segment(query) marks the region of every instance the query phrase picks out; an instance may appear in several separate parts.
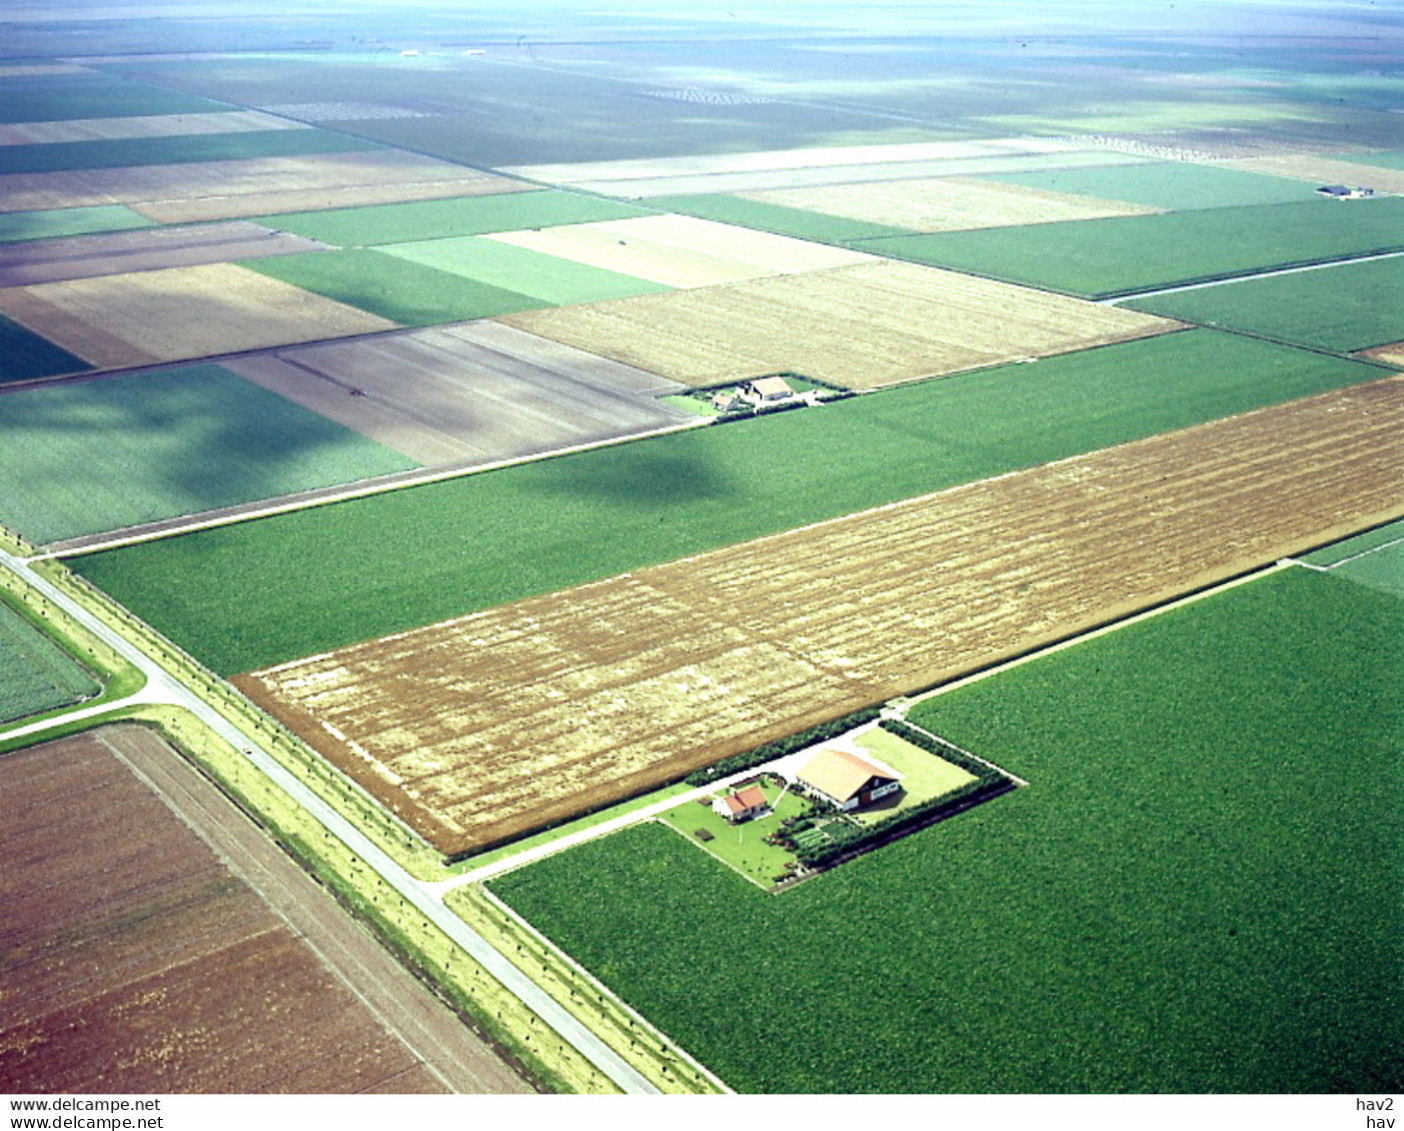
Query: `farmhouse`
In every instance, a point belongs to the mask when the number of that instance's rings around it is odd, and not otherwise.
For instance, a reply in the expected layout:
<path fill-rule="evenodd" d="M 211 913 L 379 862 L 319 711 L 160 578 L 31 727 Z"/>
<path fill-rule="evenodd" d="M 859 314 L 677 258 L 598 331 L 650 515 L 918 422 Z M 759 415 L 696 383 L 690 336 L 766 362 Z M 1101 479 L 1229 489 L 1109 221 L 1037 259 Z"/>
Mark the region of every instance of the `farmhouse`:
<path fill-rule="evenodd" d="M 834 748 L 824 748 L 809 759 L 796 775 L 796 782 L 809 793 L 827 800 L 843 811 L 855 809 L 892 794 L 902 788 L 898 777 L 886 770 L 881 769 L 854 753 Z"/>
<path fill-rule="evenodd" d="M 737 824 L 762 816 L 769 807 L 766 797 L 758 785 L 753 784 L 714 800 L 712 810 L 733 824 Z"/>
<path fill-rule="evenodd" d="M 1371 197 L 1375 195 L 1373 189 L 1361 186 L 1354 187 L 1339 184 L 1321 186 L 1316 191 L 1320 194 L 1329 198 L 1346 200 Z"/>

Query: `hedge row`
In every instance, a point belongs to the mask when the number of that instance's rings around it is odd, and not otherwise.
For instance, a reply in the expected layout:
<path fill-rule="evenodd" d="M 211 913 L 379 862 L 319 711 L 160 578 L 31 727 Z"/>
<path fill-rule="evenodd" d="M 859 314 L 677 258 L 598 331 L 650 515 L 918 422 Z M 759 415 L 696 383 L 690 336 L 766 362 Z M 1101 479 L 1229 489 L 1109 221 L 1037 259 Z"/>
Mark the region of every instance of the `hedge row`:
<path fill-rule="evenodd" d="M 869 707 L 757 747 L 749 751 L 735 755 L 693 772 L 684 779 L 687 785 L 697 787 L 706 785 L 720 778 L 752 768 L 794 752 L 810 745 L 830 740 L 847 731 L 870 722 L 879 717 L 880 707 Z"/>

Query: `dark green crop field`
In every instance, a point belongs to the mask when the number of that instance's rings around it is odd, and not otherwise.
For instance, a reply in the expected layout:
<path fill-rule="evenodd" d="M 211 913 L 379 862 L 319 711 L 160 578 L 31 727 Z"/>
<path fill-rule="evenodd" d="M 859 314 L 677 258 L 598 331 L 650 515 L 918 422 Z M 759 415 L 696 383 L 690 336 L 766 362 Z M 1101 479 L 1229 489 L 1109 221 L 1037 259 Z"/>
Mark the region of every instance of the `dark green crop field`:
<path fill-rule="evenodd" d="M 0 77 L 0 122 L 10 123 L 60 121 L 79 119 L 215 112 L 232 109 L 227 104 L 194 95 L 172 91 L 102 73 L 46 75 Z"/>
<path fill-rule="evenodd" d="M 1308 182 L 1252 173 L 1229 168 L 1176 162 L 1154 164 L 1062 169 L 999 175 L 990 179 L 1042 189 L 1178 210 L 1274 204 L 1313 200 L 1316 187 Z"/>
<path fill-rule="evenodd" d="M 764 894 L 670 831 L 648 824 L 518 869 L 492 885 L 497 894 L 740 1092 L 1390 1093 L 1404 1087 L 1404 1014 L 1397 1008 L 1404 963 L 1400 892 L 1403 876 L 1404 602 L 1299 568 L 1255 582 L 979 682 L 921 705 L 915 719 L 1027 778 L 1031 784 L 774 897 Z"/>
<path fill-rule="evenodd" d="M 93 366 L 4 316 L 0 316 L 0 386 L 11 383 L 56 375 L 87 371 Z"/>
<path fill-rule="evenodd" d="M 1344 352 L 1404 340 L 1404 257 L 1337 265 L 1269 278 L 1251 279 L 1128 302 L 1134 308 L 1205 325 L 1244 330 L 1282 340 Z"/>
<path fill-rule="evenodd" d="M 1404 198 L 1394 197 L 1354 202 L 1349 207 L 1325 200 L 1247 207 L 1206 209 L 1150 215 L 866 240 L 852 244 L 858 249 L 1088 297 L 1101 297 L 1404 248 Z"/>
<path fill-rule="evenodd" d="M 835 244 L 849 241 L 907 234 L 905 229 L 723 194 L 700 194 L 651 198 L 650 204 L 676 212 L 802 239 Z"/>
<path fill-rule="evenodd" d="M 243 261 L 239 265 L 408 326 L 434 325 L 480 318 L 552 305 L 540 299 L 370 249 L 343 249 L 334 251 L 275 256 Z"/>
<path fill-rule="evenodd" d="M 0 601 L 0 724 L 69 704 L 97 693 L 101 688 L 96 679 L 56 644 L 33 627 L 17 611 Z"/>
<path fill-rule="evenodd" d="M 653 210 L 565 191 L 540 190 L 268 216 L 258 221 L 272 227 L 342 247 L 364 247 L 627 218 L 655 214 Z"/>
<path fill-rule="evenodd" d="M 6 439 L 0 447 L 0 520 L 35 544 L 417 467 L 413 461 L 217 366 L 202 365 L 37 387 L 0 395 L 0 427 Z"/>
<path fill-rule="evenodd" d="M 239 672 L 950 486 L 1374 377 L 1376 368 L 1209 331 L 1186 332 L 903 387 L 823 406 L 646 440 L 76 559 L 76 568 L 219 672 Z"/>
<path fill-rule="evenodd" d="M 12 242 L 142 228 L 154 226 L 154 222 L 122 205 L 99 205 L 97 206 L 6 213 L 0 214 L 0 242 Z"/>
<path fill-rule="evenodd" d="M 292 129 L 144 138 L 111 139 L 0 146 L 0 174 L 35 173 L 218 161 L 378 149 L 374 143 L 323 130 Z"/>

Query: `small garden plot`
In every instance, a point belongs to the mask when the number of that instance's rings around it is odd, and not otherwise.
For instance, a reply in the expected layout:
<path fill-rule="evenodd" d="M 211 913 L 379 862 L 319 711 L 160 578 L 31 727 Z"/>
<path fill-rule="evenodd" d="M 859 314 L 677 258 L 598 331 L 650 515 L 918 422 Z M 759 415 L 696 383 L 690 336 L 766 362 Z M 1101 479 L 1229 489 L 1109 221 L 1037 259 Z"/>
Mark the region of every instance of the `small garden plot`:
<path fill-rule="evenodd" d="M 729 821 L 714 809 L 712 796 L 686 803 L 664 814 L 661 820 L 725 864 L 759 885 L 768 888 L 783 878 L 794 865 L 794 855 L 787 849 L 771 842 L 780 823 L 798 818 L 810 808 L 810 802 L 777 778 L 772 776 L 754 783 L 763 792 L 770 807 L 762 816 L 735 823 Z"/>
<path fill-rule="evenodd" d="M 70 704 L 98 693 L 101 689 L 97 680 L 54 642 L 28 623 L 21 614 L 4 602 L 0 602 L 0 724 Z"/>

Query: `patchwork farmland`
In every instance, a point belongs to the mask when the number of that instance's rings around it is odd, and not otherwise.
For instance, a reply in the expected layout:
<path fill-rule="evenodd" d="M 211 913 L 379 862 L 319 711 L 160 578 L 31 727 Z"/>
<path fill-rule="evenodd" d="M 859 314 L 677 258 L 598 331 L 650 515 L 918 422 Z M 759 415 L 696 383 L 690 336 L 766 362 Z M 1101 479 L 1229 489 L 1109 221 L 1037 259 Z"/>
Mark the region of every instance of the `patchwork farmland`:
<path fill-rule="evenodd" d="M 1404 478 L 1390 452 L 1404 437 L 1404 379 L 1395 378 L 1235 417 L 664 566 L 239 677 L 239 686 L 387 802 L 446 854 L 466 852 L 661 783 L 719 758 L 871 703 L 933 684 L 1239 573 L 1331 536 L 1399 516 Z"/>

